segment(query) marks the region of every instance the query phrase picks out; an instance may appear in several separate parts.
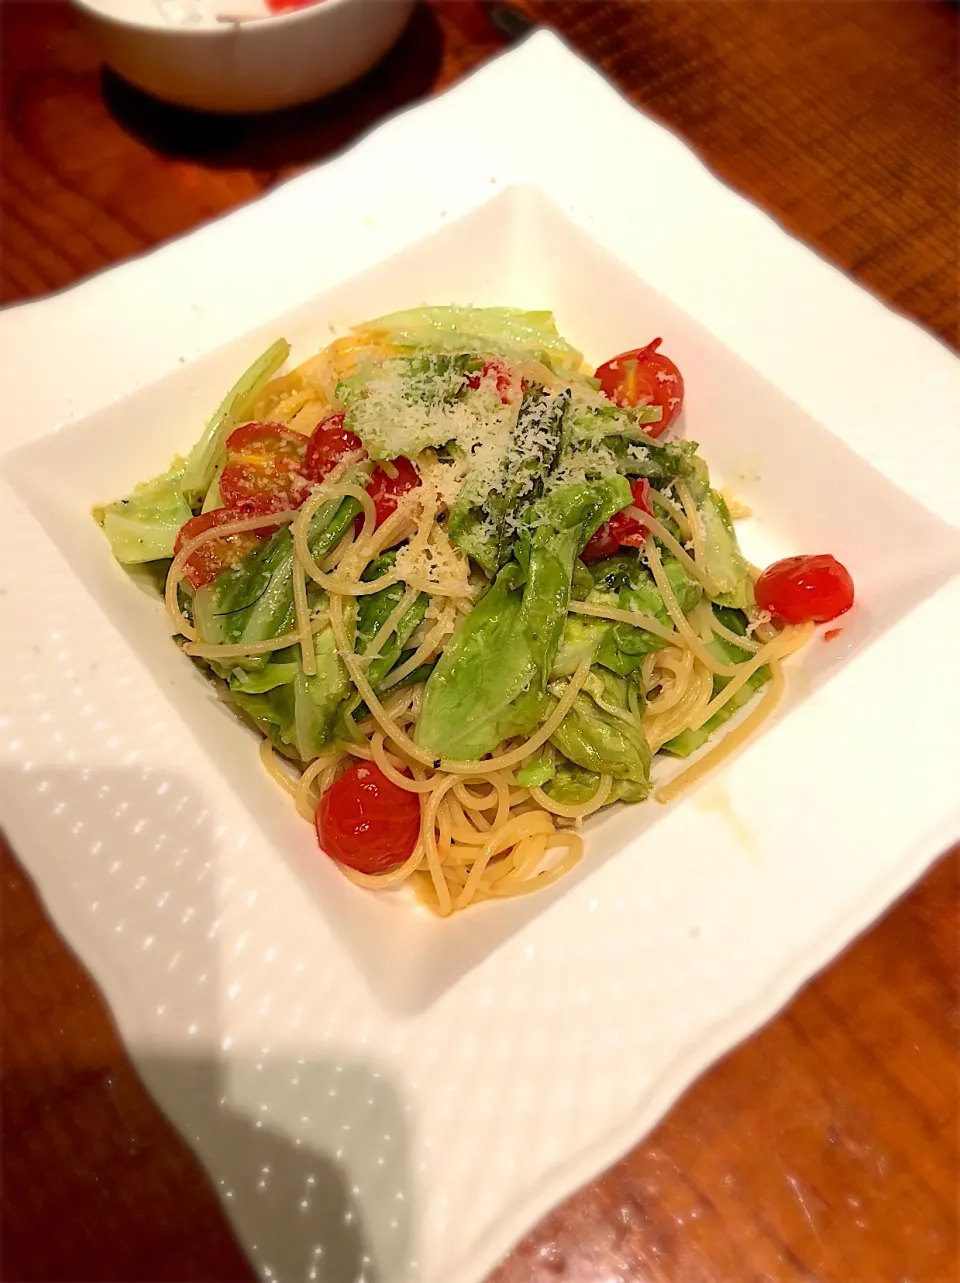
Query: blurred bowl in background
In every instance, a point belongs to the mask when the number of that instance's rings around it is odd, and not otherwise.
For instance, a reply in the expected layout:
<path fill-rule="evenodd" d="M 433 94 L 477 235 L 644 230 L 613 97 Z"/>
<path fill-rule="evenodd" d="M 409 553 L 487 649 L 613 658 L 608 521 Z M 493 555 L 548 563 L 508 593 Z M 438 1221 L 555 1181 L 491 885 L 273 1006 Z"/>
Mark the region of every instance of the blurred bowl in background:
<path fill-rule="evenodd" d="M 162 99 L 201 110 L 231 113 L 265 112 L 288 107 L 328 95 L 359 77 L 379 61 L 399 38 L 415 0 L 324 0 L 287 12 L 271 13 L 266 0 L 73 0 L 83 23 L 109 66 L 136 86 Z"/>

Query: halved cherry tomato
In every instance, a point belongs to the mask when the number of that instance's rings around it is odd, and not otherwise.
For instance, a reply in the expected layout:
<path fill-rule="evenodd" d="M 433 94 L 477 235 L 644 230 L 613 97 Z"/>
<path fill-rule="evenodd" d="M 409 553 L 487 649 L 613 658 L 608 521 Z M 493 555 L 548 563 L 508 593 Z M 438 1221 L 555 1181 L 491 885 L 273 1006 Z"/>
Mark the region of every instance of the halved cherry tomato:
<path fill-rule="evenodd" d="M 847 612 L 853 606 L 855 593 L 853 580 L 846 568 L 830 554 L 793 556 L 774 563 L 765 570 L 755 584 L 756 605 L 784 624 L 798 624 L 809 621 L 820 623 L 831 620 Z"/>
<path fill-rule="evenodd" d="M 365 458 L 363 445 L 359 438 L 344 428 L 345 413 L 337 412 L 326 416 L 317 426 L 308 442 L 302 469 L 303 475 L 313 482 L 321 482 L 346 455 L 353 453 Z"/>
<path fill-rule="evenodd" d="M 492 373 L 496 380 L 496 390 L 503 404 L 507 404 L 511 399 L 511 394 L 513 379 L 510 367 L 500 357 L 492 357 L 486 361 L 481 371 L 473 374 L 467 380 L 468 386 L 475 390 L 479 388 L 482 380 Z"/>
<path fill-rule="evenodd" d="M 250 423 L 237 428 L 226 441 L 227 460 L 220 477 L 220 494 L 227 507 L 238 508 L 251 501 L 268 505 L 263 511 L 277 511 L 300 506 L 309 494 L 310 483 L 302 471 L 308 444 L 308 438 L 288 427 L 277 423 Z"/>
<path fill-rule="evenodd" d="M 373 500 L 376 512 L 375 529 L 383 524 L 396 509 L 401 496 L 421 485 L 420 477 L 411 461 L 404 457 L 398 457 L 391 462 L 396 471 L 396 477 L 390 477 L 380 466 L 376 467 L 366 487 L 367 492 Z M 357 516 L 358 529 L 362 524 L 362 517 Z"/>
<path fill-rule="evenodd" d="M 185 576 L 194 588 L 198 589 L 211 582 L 224 570 L 240 561 L 265 538 L 275 532 L 276 525 L 207 541 L 200 545 L 185 563 Z M 240 508 L 220 508 L 192 518 L 185 522 L 178 533 L 174 549 L 175 556 L 184 545 L 207 531 L 249 516 L 262 515 L 278 509 L 253 501 Z"/>
<path fill-rule="evenodd" d="M 403 789 L 388 779 L 374 763 L 358 761 L 344 772 L 323 795 L 316 813 L 316 826 L 319 843 L 325 852 L 339 862 L 366 874 L 383 873 L 406 860 L 414 850 L 420 833 L 420 806 L 417 794 Z"/>
<path fill-rule="evenodd" d="M 657 338 L 645 347 L 620 354 L 596 369 L 596 378 L 600 380 L 602 390 L 610 400 L 621 406 L 660 406 L 663 414 L 659 421 L 645 426 L 646 435 L 657 437 L 665 433 L 678 416 L 682 408 L 684 389 L 683 379 L 675 363 L 657 350 L 663 339 Z"/>
<path fill-rule="evenodd" d="M 645 478 L 639 478 L 633 482 L 631 489 L 633 498 L 632 508 L 636 511 L 626 510 L 616 514 L 613 520 L 619 526 L 621 546 L 642 547 L 649 531 L 639 514 L 646 513 L 653 517 L 650 482 Z"/>
<path fill-rule="evenodd" d="M 587 563 L 599 562 L 613 556 L 621 546 L 643 547 L 647 531 L 641 518 L 634 512 L 624 510 L 614 515 L 611 519 L 600 526 L 585 547 L 581 555 L 583 561 Z M 653 515 L 650 494 L 650 482 L 644 478 L 639 478 L 632 484 L 633 508 Z"/>
<path fill-rule="evenodd" d="M 366 458 L 366 452 L 360 439 L 344 427 L 345 414 L 341 412 L 329 415 L 317 426 L 308 443 L 302 471 L 311 482 L 320 482 L 349 454 L 355 454 L 360 458 Z M 408 459 L 401 457 L 392 461 L 398 475 L 391 477 L 379 466 L 374 469 L 366 488 L 374 502 L 376 513 L 376 526 L 380 526 L 395 510 L 400 496 L 421 484 L 419 474 Z M 361 513 L 356 519 L 356 530 L 361 530 L 363 522 Z"/>
<path fill-rule="evenodd" d="M 612 520 L 602 524 L 588 542 L 581 553 L 581 557 L 584 562 L 589 564 L 605 560 L 615 555 L 619 549 L 620 543 L 619 535 Z"/>
<path fill-rule="evenodd" d="M 280 15 L 313 5 L 321 2 L 321 0 L 267 0 L 267 6 L 273 14 Z"/>

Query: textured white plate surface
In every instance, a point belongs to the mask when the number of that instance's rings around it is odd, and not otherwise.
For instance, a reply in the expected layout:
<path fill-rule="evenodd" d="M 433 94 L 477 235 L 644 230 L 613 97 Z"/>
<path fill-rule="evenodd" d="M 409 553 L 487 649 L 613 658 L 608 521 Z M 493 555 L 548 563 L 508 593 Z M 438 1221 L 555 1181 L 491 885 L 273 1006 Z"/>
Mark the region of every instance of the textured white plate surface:
<path fill-rule="evenodd" d="M 4 415 L 0 480 L 3 727 L 0 788 L 5 826 L 63 933 L 99 981 L 148 1086 L 209 1169 L 238 1235 L 265 1278 L 340 1283 L 477 1283 L 536 1216 L 635 1142 L 705 1065 L 760 1023 L 919 874 L 958 832 L 960 585 L 960 363 L 929 335 L 889 311 L 716 181 L 680 142 L 633 110 L 551 36 L 541 34 L 439 99 L 390 122 L 343 156 L 194 235 L 55 297 L 0 315 Z M 162 612 L 112 564 L 86 510 L 160 468 L 185 444 L 248 357 L 281 332 L 304 354 L 350 322 L 420 300 L 553 306 L 563 332 L 596 359 L 663 333 L 688 382 L 687 428 L 717 473 L 755 507 L 743 539 L 757 561 L 796 550 L 836 552 L 854 571 L 860 602 L 837 642 L 816 645 L 794 669 L 791 699 L 762 739 L 682 804 L 621 810 L 594 825 L 586 865 L 555 894 L 521 906 L 491 906 L 446 924 L 346 886 L 256 767 L 253 739 L 227 715 L 165 635 Z M 622 157 L 659 176 L 655 202 Z"/>

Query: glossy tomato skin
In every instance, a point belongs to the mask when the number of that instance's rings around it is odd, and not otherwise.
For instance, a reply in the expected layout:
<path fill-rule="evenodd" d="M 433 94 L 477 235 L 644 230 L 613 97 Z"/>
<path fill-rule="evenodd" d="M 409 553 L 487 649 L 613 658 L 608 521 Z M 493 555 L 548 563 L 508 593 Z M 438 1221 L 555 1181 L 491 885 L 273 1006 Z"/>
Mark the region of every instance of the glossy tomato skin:
<path fill-rule="evenodd" d="M 619 549 L 620 545 L 619 534 L 612 520 L 602 524 L 597 530 L 585 546 L 581 554 L 581 559 L 587 564 L 591 564 L 605 560 L 615 555 Z"/>
<path fill-rule="evenodd" d="M 660 406 L 663 415 L 658 422 L 645 425 L 644 430 L 649 437 L 658 437 L 666 432 L 678 417 L 682 409 L 684 394 L 683 378 L 676 364 L 657 350 L 663 339 L 657 338 L 645 347 L 620 354 L 597 368 L 595 376 L 600 382 L 601 389 L 610 400 L 621 406 Z"/>
<path fill-rule="evenodd" d="M 598 562 L 615 555 L 621 546 L 642 547 L 648 531 L 638 516 L 622 510 L 600 526 L 584 548 L 580 558 L 587 564 Z M 649 480 L 640 477 L 632 485 L 633 508 L 652 515 Z"/>
<path fill-rule="evenodd" d="M 192 554 L 185 564 L 185 577 L 196 590 L 213 581 L 225 569 L 236 564 L 262 541 L 276 530 L 275 525 L 207 541 Z M 178 554 L 184 545 L 209 530 L 247 517 L 264 515 L 276 509 L 253 501 L 240 508 L 222 508 L 191 518 L 179 530 L 173 553 Z"/>
<path fill-rule="evenodd" d="M 853 580 L 846 568 L 830 554 L 793 556 L 774 563 L 763 572 L 754 587 L 757 606 L 784 624 L 798 624 L 810 621 L 820 623 L 832 620 L 847 612 L 854 605 L 855 593 Z"/>
<path fill-rule="evenodd" d="M 349 454 L 355 453 L 360 457 L 365 457 L 364 447 L 359 438 L 344 427 L 345 416 L 343 411 L 326 416 L 315 429 L 307 445 L 302 470 L 304 476 L 310 481 L 316 483 L 320 482 Z"/>
<path fill-rule="evenodd" d="M 401 788 L 388 779 L 373 762 L 357 761 L 344 772 L 323 795 L 316 813 L 316 826 L 319 843 L 327 854 L 342 864 L 365 874 L 383 874 L 406 860 L 413 852 L 420 834 L 420 807 L 418 795 Z"/>
<path fill-rule="evenodd" d="M 265 505 L 265 510 L 279 511 L 300 506 L 309 494 L 310 482 L 303 474 L 303 466 L 308 444 L 307 437 L 284 425 L 276 423 L 250 423 L 235 429 L 228 438 L 226 444 L 227 459 L 219 480 L 221 498 L 228 507 L 238 508 L 249 502 Z"/>
<path fill-rule="evenodd" d="M 392 464 L 397 473 L 396 477 L 390 477 L 380 466 L 376 467 L 366 488 L 374 503 L 376 514 L 375 529 L 383 524 L 396 509 L 401 496 L 421 485 L 420 477 L 411 461 L 403 456 L 393 460 Z M 362 526 L 362 519 L 358 519 L 358 524 Z"/>

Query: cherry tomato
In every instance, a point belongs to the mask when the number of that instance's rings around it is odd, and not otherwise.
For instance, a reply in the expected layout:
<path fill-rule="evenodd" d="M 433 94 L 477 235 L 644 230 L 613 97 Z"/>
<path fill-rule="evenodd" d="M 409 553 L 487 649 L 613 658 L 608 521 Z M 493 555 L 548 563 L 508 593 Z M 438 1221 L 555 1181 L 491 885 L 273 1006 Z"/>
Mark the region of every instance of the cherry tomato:
<path fill-rule="evenodd" d="M 313 482 L 321 482 L 346 455 L 353 453 L 364 456 L 364 449 L 360 439 L 344 428 L 344 412 L 329 414 L 316 427 L 308 443 L 302 469 L 303 475 Z"/>
<path fill-rule="evenodd" d="M 682 408 L 684 389 L 683 379 L 675 363 L 657 350 L 663 339 L 657 338 L 645 347 L 620 354 L 596 369 L 596 378 L 600 380 L 602 390 L 611 401 L 622 406 L 659 406 L 662 410 L 662 417 L 658 422 L 646 425 L 644 430 L 651 438 L 664 434 L 678 416 Z"/>
<path fill-rule="evenodd" d="M 267 6 L 273 14 L 280 15 L 288 12 L 292 12 L 321 2 L 321 0 L 267 0 Z"/>
<path fill-rule="evenodd" d="M 762 573 L 755 586 L 757 606 L 785 624 L 798 624 L 809 621 L 820 623 L 832 620 L 848 611 L 854 603 L 854 583 L 847 569 L 830 554 L 788 557 L 773 564 Z"/>
<path fill-rule="evenodd" d="M 589 564 L 605 560 L 615 555 L 619 549 L 620 543 L 619 537 L 612 520 L 602 524 L 597 530 L 585 546 L 581 554 L 581 558 L 585 563 Z"/>
<path fill-rule="evenodd" d="M 374 763 L 358 761 L 344 772 L 323 795 L 316 813 L 316 828 L 320 845 L 329 856 L 355 870 L 369 874 L 384 873 L 411 856 L 419 837 L 421 820 L 418 796 L 391 782 Z"/>
<path fill-rule="evenodd" d="M 399 457 L 391 462 L 397 473 L 396 477 L 390 477 L 380 466 L 376 467 L 366 487 L 367 492 L 373 500 L 376 512 L 375 529 L 383 524 L 396 509 L 401 496 L 421 485 L 420 477 L 411 461 L 404 457 Z M 362 527 L 362 514 L 357 520 L 358 528 Z"/>
<path fill-rule="evenodd" d="M 585 547 L 581 555 L 583 561 L 587 563 L 599 562 L 613 556 L 621 546 L 642 547 L 647 533 L 641 518 L 631 512 L 621 511 L 600 526 Z M 649 481 L 640 477 L 632 486 L 633 508 L 652 514 Z"/>
<path fill-rule="evenodd" d="M 264 506 L 263 511 L 276 511 L 300 506 L 309 494 L 310 482 L 302 473 L 308 442 L 306 437 L 285 425 L 274 423 L 250 423 L 237 428 L 226 441 L 227 460 L 220 477 L 220 494 L 227 507 L 238 508 L 252 501 Z"/>
<path fill-rule="evenodd" d="M 511 394 L 513 382 L 512 373 L 509 366 L 499 357 L 492 357 L 486 361 L 481 371 L 473 374 L 467 380 L 468 386 L 475 390 L 479 388 L 483 379 L 492 373 L 496 380 L 496 390 L 503 404 L 508 404 L 511 399 Z"/>
<path fill-rule="evenodd" d="M 190 556 L 185 565 L 185 576 L 194 588 L 198 589 L 211 582 L 224 570 L 242 560 L 258 543 L 276 530 L 275 526 L 227 536 L 220 539 L 212 539 L 204 543 Z M 275 508 L 259 506 L 255 500 L 239 508 L 222 508 L 188 519 L 178 533 L 174 550 L 175 555 L 190 541 L 209 530 L 247 516 L 264 515 Z"/>
<path fill-rule="evenodd" d="M 644 478 L 639 478 L 632 484 L 633 508 L 636 512 L 621 511 L 612 519 L 617 525 L 620 535 L 620 546 L 642 547 L 646 538 L 648 530 L 638 513 L 647 513 L 653 515 L 650 482 Z"/>

